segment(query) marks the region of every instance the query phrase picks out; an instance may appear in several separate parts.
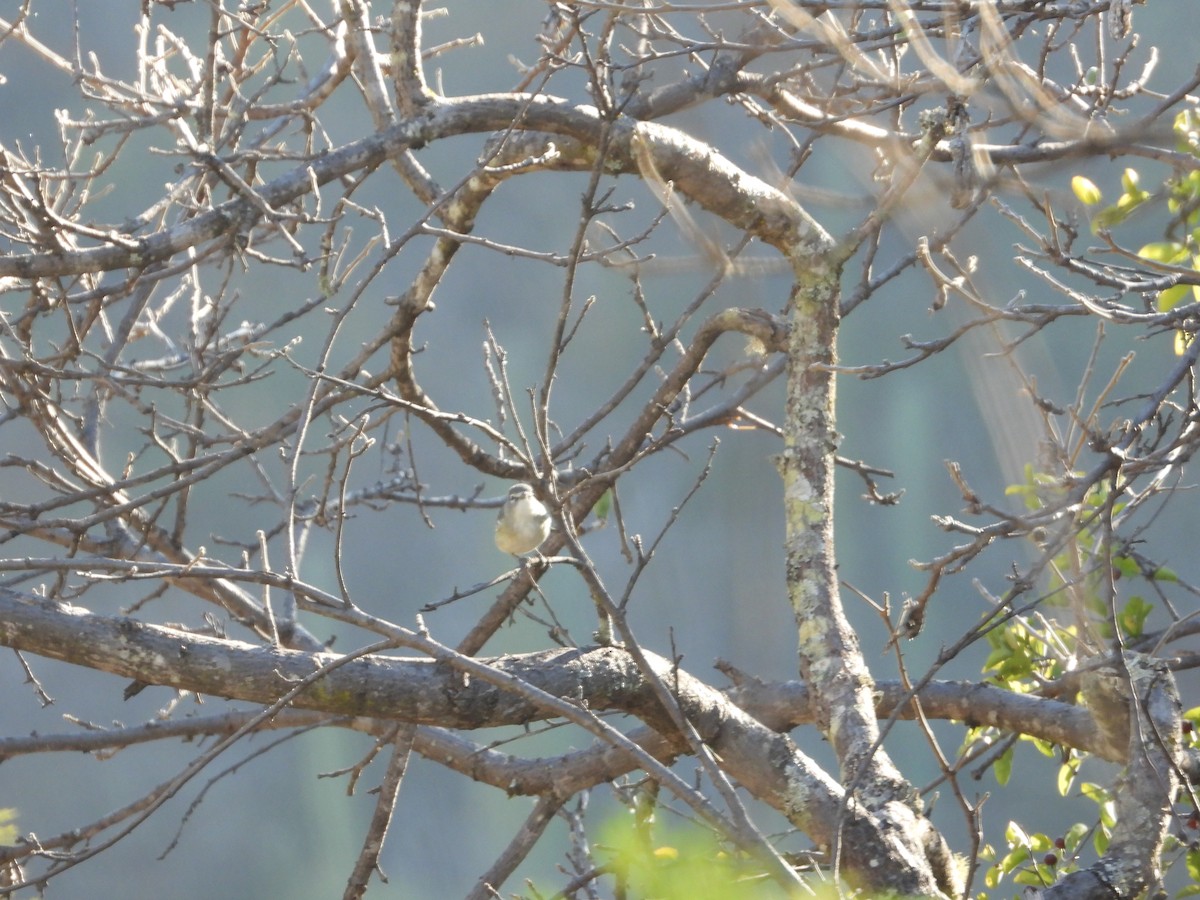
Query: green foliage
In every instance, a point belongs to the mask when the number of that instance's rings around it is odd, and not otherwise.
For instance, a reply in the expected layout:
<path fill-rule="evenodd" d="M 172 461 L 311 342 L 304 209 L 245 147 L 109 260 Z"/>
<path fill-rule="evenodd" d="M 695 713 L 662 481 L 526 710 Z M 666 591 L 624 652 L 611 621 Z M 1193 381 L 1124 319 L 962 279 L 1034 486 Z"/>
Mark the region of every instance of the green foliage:
<path fill-rule="evenodd" d="M 1129 639 L 1142 635 L 1153 605 L 1137 594 L 1130 594 L 1115 611 L 1110 608 L 1108 578 L 1127 584 L 1139 578 L 1149 581 L 1174 582 L 1179 577 L 1169 568 L 1146 569 L 1136 557 L 1122 552 L 1120 547 L 1105 547 L 1101 541 L 1102 511 L 1111 507 L 1111 516 L 1118 517 L 1125 507 L 1124 501 L 1110 497 L 1108 484 L 1102 483 L 1092 486 L 1077 509 L 1068 540 L 1053 560 L 1046 606 L 1070 609 L 1077 623 L 1084 623 L 1097 637 L 1112 640 L 1114 623 L 1121 635 Z M 1074 652 L 1079 637 L 1077 625 L 1058 626 L 1050 633 L 1032 631 L 1018 619 L 1001 629 L 1002 633 L 989 635 L 993 650 L 983 671 L 992 673 L 996 683 L 1015 690 L 1014 679 L 1054 676 L 1062 673 L 1045 658 L 1052 643 L 1061 652 Z M 1064 500 L 1064 479 L 1037 472 L 1032 465 L 1025 466 L 1025 482 L 1007 486 L 1006 495 L 1020 497 L 1027 509 L 1038 510 Z"/>
<path fill-rule="evenodd" d="M 1138 257 L 1167 266 L 1189 266 L 1196 268 L 1197 261 L 1186 244 L 1178 241 L 1161 241 L 1146 244 L 1138 250 Z M 1156 305 L 1160 311 L 1168 311 L 1193 294 L 1196 290 L 1195 286 L 1180 284 L 1160 292 Z"/>
<path fill-rule="evenodd" d="M 1159 205 L 1166 208 L 1164 240 L 1147 243 L 1136 252 L 1139 257 L 1155 264 L 1165 274 L 1178 269 L 1200 272 L 1200 168 L 1177 169 L 1153 192 L 1142 188 L 1138 170 L 1126 167 L 1121 176 L 1121 193 L 1115 203 L 1099 209 L 1091 215 L 1091 229 L 1096 234 L 1110 231 L 1121 224 L 1136 210 L 1148 205 Z M 1200 159 L 1200 111 L 1188 109 L 1177 114 L 1173 123 L 1176 151 Z M 1169 311 L 1181 303 L 1200 301 L 1200 286 L 1183 283 L 1172 286 L 1160 292 L 1157 301 L 1158 311 Z M 1077 199 L 1087 207 L 1097 207 L 1102 201 L 1102 190 L 1088 178 L 1077 174 L 1071 181 L 1072 190 Z M 1191 337 L 1182 331 L 1176 333 L 1175 352 L 1181 355 Z"/>
<path fill-rule="evenodd" d="M 986 635 L 991 649 L 982 670 L 995 685 L 1020 693 L 1030 692 L 1040 680 L 1053 680 L 1062 674 L 1062 666 L 1055 655 L 1048 653 L 1048 647 L 1037 631 L 1033 630 L 1023 619 L 1017 618 L 1000 627 L 992 628 Z M 1074 628 L 1067 628 L 1062 631 L 1065 636 L 1074 634 Z"/>
<path fill-rule="evenodd" d="M 594 512 L 598 520 L 602 522 L 606 522 L 613 502 L 613 491 L 610 487 L 601 496 L 594 506 Z"/>
<path fill-rule="evenodd" d="M 15 808 L 0 808 L 0 845 L 10 845 L 15 843 L 18 835 L 18 830 L 14 823 L 18 812 Z"/>
<path fill-rule="evenodd" d="M 1041 833 L 1029 834 L 1017 822 L 1010 822 L 1005 832 L 1005 839 L 1009 848 L 1007 853 L 985 872 L 985 885 L 993 890 L 1008 876 L 1014 883 L 1027 886 L 1042 887 L 1052 884 L 1056 876 L 1057 860 L 1054 865 L 1046 863 L 1047 855 L 1054 852 L 1055 846 L 1053 839 Z"/>
<path fill-rule="evenodd" d="M 1124 634 L 1134 637 L 1143 635 L 1145 620 L 1154 607 L 1139 596 L 1132 596 L 1119 611 L 1117 619 L 1120 631 Z"/>
<path fill-rule="evenodd" d="M 1123 641 L 1143 636 L 1154 605 L 1132 588 L 1139 582 L 1175 582 L 1179 578 L 1170 568 L 1149 566 L 1102 532 L 1107 516 L 1119 517 L 1125 503 L 1109 493 L 1109 485 L 1097 484 L 1072 508 L 1066 486 L 1072 478 L 1055 477 L 1026 466 L 1024 481 L 1007 487 L 1007 495 L 1018 498 L 1028 510 L 1070 510 L 1074 520 L 1063 525 L 1061 546 L 1046 534 L 1030 535 L 1040 548 L 1054 547 L 1039 615 L 1012 615 L 1010 610 L 997 610 L 993 627 L 987 633 L 990 651 L 982 671 L 993 684 L 1018 693 L 1031 693 L 1065 675 L 1068 661 L 1089 652 L 1086 644 L 1112 640 L 1118 633 Z M 985 886 L 992 891 L 1004 883 L 1026 887 L 1043 887 L 1083 865 L 1081 855 L 1100 856 L 1107 851 L 1116 822 L 1115 802 L 1110 789 L 1078 777 L 1089 756 L 1074 750 L 1065 750 L 1040 739 L 1024 736 L 995 755 L 992 772 L 1002 786 L 1012 776 L 1015 754 L 1030 745 L 1045 756 L 1061 758 L 1056 785 L 1061 796 L 1081 796 L 1096 804 L 1094 821 L 1076 823 L 1060 838 L 1025 830 L 1030 823 L 1011 822 L 1005 834 L 1007 845 L 1001 852 L 989 847 L 983 858 L 993 861 L 985 873 Z M 1200 853 L 1185 835 L 1170 838 L 1163 852 L 1165 866 L 1173 860 L 1186 863 L 1195 886 L 1183 889 L 1177 896 L 1200 896 Z M 1001 744 L 1007 735 L 995 728 L 979 727 L 969 730 L 963 750 Z M 1184 744 L 1200 745 L 1200 706 L 1184 712 Z M 1135 178 L 1124 185 L 1128 192 L 1138 189 Z M 1189 826 L 1200 818 L 1183 815 Z M 1111 598 L 1114 583 L 1120 596 Z M 1187 257 L 1189 267 L 1196 256 Z"/>
<path fill-rule="evenodd" d="M 628 815 L 617 815 L 608 820 L 599 831 L 596 852 L 623 885 L 627 896 L 641 900 L 769 900 L 787 897 L 783 889 L 774 883 L 752 859 L 717 839 L 712 833 L 697 826 L 666 827 L 656 823 L 653 816 L 635 818 Z M 814 896 L 837 896 L 832 887 L 827 895 L 820 891 Z"/>
<path fill-rule="evenodd" d="M 1179 896 L 1192 896 L 1200 893 L 1200 850 L 1189 850 L 1186 856 L 1186 864 L 1189 876 L 1196 884 L 1185 890 L 1180 892 Z"/>
<path fill-rule="evenodd" d="M 1028 887 L 1046 887 L 1060 877 L 1080 868 L 1080 859 L 1090 834 L 1095 846 L 1106 846 L 1111 833 L 1111 824 L 1102 823 L 1090 827 L 1082 823 L 1075 823 L 1061 836 L 1053 838 L 1043 833 L 1027 833 L 1019 823 L 1010 822 L 1005 833 L 1008 851 L 985 871 L 985 883 L 989 889 L 995 889 L 1008 877 L 1016 885 Z M 1111 808 L 1111 799 L 1090 784 L 1087 791 L 1080 792 Z M 984 857 L 995 859 L 995 850 L 989 847 Z"/>
<path fill-rule="evenodd" d="M 1024 887 L 1046 887 L 1063 875 L 1076 870 L 1083 864 L 1079 859 L 1088 849 L 1098 857 L 1107 849 L 1116 820 L 1114 800 L 1110 790 L 1091 782 L 1079 782 L 1076 790 L 1076 777 L 1087 756 L 1071 750 L 1059 770 L 1058 788 L 1061 795 L 1068 796 L 1073 792 L 1096 803 L 1096 817 L 1094 823 L 1077 822 L 1058 838 L 1039 832 L 1029 832 L 1020 822 L 1010 822 L 1005 833 L 1007 848 L 998 858 L 995 848 L 985 847 L 981 857 L 992 862 L 983 875 L 986 888 L 995 889 L 1007 880 Z M 1057 754 L 1056 749 L 1042 741 L 1031 741 L 1044 754 Z M 1014 750 L 1011 746 L 1004 754 L 1009 768 Z M 995 767 L 999 779 L 1001 766 Z"/>
<path fill-rule="evenodd" d="M 1057 781 L 1057 787 L 1060 795 L 1064 797 L 1068 795 L 1080 768 L 1083 759 L 1076 750 L 1071 750 L 1065 762 L 1060 766 Z"/>
<path fill-rule="evenodd" d="M 1092 217 L 1092 233 L 1099 233 L 1110 230 L 1127 219 L 1132 212 L 1151 199 L 1153 195 L 1140 187 L 1140 177 L 1134 168 L 1126 168 L 1121 177 L 1122 192 L 1116 203 L 1100 210 Z"/>

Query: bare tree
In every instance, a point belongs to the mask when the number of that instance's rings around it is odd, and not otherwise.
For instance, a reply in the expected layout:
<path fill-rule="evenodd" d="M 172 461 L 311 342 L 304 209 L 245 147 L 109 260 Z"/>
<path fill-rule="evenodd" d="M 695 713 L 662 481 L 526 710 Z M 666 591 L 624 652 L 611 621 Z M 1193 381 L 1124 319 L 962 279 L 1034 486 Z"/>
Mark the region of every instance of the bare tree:
<path fill-rule="evenodd" d="M 415 756 L 535 804 L 468 896 L 498 896 L 551 830 L 567 835 L 558 896 L 802 896 L 818 890 L 957 897 L 1012 879 L 1047 897 L 1138 897 L 1186 877 L 1197 758 L 1175 675 L 1195 662 L 1194 560 L 1168 561 L 1151 526 L 1187 534 L 1186 472 L 1200 429 L 1195 380 L 1200 214 L 1200 73 L 1179 74 L 1179 48 L 1146 44 L 1131 0 L 774 0 L 690 5 L 606 2 L 488 4 L 480 11 L 340 0 L 325 12 L 302 0 L 243 4 L 144 0 L 130 37 L 93 45 L 88 10 L 73 24 L 29 0 L 0 27 L 0 59 L 12 93 L 35 98 L 43 80 L 70 79 L 72 102 L 55 113 L 31 101 L 30 137 L 0 133 L 2 479 L 0 641 L 15 652 L 6 705 L 50 705 L 54 692 L 40 672 L 55 661 L 124 678 L 129 705 L 175 699 L 140 722 L 104 727 L 73 713 L 73 728 L 0 738 L 0 761 L 72 751 L 107 757 L 138 744 L 200 739 L 183 765 L 120 808 L 58 828 L 37 809 L 12 810 L 0 860 L 6 889 L 49 885 L 124 839 L 177 795 L 237 773 L 223 758 L 255 733 L 339 729 L 369 734 L 370 750 L 342 773 L 352 792 L 373 760 L 374 810 L 355 859 L 338 860 L 347 898 L 367 893 Z M 834 542 L 834 471 L 876 508 L 894 506 L 888 446 L 866 460 L 839 454 L 835 380 L 893 376 L 956 348 L 992 356 L 989 383 L 1002 399 L 987 415 L 1008 473 L 1000 482 L 960 459 L 948 464 L 961 504 L 935 518 L 946 538 L 903 603 L 854 589 Z M 723 565 L 721 544 L 673 545 L 697 499 L 739 474 L 713 474 L 717 432 L 773 440 L 784 533 L 760 527 L 752 540 L 784 549 L 776 604 L 793 609 L 800 680 L 782 684 L 733 664 L 711 679 L 635 624 L 650 572 L 673 554 Z M 977 777 L 1008 787 L 1018 740 L 1034 740 L 1064 791 L 1096 802 L 1091 819 L 1055 837 L 1029 823 L 986 822 Z M 424 526 L 472 534 L 433 597 L 362 575 L 353 544 L 420 569 Z M 925 297 L 899 359 L 838 360 L 841 320 L 878 317 L 899 294 Z M 537 551 L 505 563 L 486 536 L 510 482 L 528 484 L 554 524 Z M 1048 388 L 1025 349 L 1049 341 L 1091 348 L 1074 384 Z M 512 259 L 530 273 L 530 296 L 505 299 L 511 330 L 490 324 L 492 270 Z M 655 817 L 670 807 L 712 840 L 689 851 Z M 629 809 L 628 826 L 606 832 L 585 804 L 593 792 Z M 894 670 L 871 672 L 860 635 L 883 624 Z M 628 524 L 632 483 L 658 517 L 647 537 Z M 532 623 L 544 649 L 518 652 L 504 644 L 513 622 Z M 921 428 L 951 430 L 956 415 L 929 396 Z M 1119 764 L 1116 781 L 1081 783 L 1085 758 Z M 572 736 L 548 756 L 529 732 L 536 722 Z M 551 226 L 506 214 L 532 191 Z M 936 825 L 926 806 L 933 790 L 948 792 L 949 827 Z M 828 740 L 832 769 L 798 746 L 807 732 Z M 523 552 L 544 535 L 537 525 L 499 545 Z M 680 623 L 707 614 L 677 595 L 671 613 Z M 689 488 L 649 487 L 666 472 L 687 475 Z M 208 696 L 241 702 L 220 712 L 190 704 Z M 901 719 L 918 723 L 904 747 L 892 740 Z M 497 44 L 509 75 L 479 62 Z M 923 787 L 909 770 L 924 765 L 941 775 Z M 765 307 L 730 301 L 758 289 Z M 1138 364 L 1117 350 L 1145 342 Z M 488 93 L 459 89 L 486 74 Z M 945 678 L 966 662 L 974 680 Z"/>

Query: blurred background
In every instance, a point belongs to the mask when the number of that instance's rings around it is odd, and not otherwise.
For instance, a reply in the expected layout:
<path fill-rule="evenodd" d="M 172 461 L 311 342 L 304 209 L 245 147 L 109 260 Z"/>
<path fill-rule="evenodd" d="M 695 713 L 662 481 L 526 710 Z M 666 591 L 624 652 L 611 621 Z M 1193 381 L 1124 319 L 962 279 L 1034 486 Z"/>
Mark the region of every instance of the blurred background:
<path fill-rule="evenodd" d="M 362 759 L 373 743 L 362 736 L 328 729 L 287 739 L 269 733 L 244 741 L 114 848 L 52 881 L 49 897 L 339 896 L 372 810 L 380 764 L 371 765 L 352 798 L 342 771 Z M 842 454 L 895 472 L 880 488 L 905 492 L 894 508 L 867 503 L 859 477 L 840 472 L 837 524 L 839 570 L 847 585 L 895 608 L 926 585 L 909 560 L 930 560 L 961 541 L 932 523 L 932 514 L 967 515 L 944 461 L 956 460 L 976 493 L 997 503 L 1038 456 L 1038 422 L 995 335 L 979 330 L 923 364 L 872 381 L 842 376 L 838 389 Z M 772 460 L 781 443 L 764 429 L 702 434 L 638 467 L 619 483 L 625 528 L 651 541 L 696 482 L 715 436 L 720 438 L 709 479 L 688 505 L 633 591 L 631 621 L 643 644 L 718 686 L 717 658 L 767 680 L 796 677 L 794 626 L 784 589 L 780 484 Z M 440 405 L 492 417 L 482 350 L 487 322 L 508 355 L 510 383 L 519 395 L 540 381 L 564 278 L 558 268 L 466 246 L 435 296 L 438 308 L 419 323 L 418 378 Z M 406 626 L 422 606 L 495 576 L 513 564 L 492 546 L 493 511 L 430 510 L 428 525 L 413 506 L 358 507 L 345 528 L 344 567 L 356 603 Z M 502 850 L 532 805 L 414 757 L 382 859 L 389 881 L 370 895 L 421 898 L 461 897 Z M 196 746 L 165 741 L 125 750 L 107 760 L 62 754 L 14 758 L 0 763 L 0 807 L 17 807 L 20 831 L 53 835 L 130 802 L 195 756 Z M 552 412 L 565 431 L 594 409 L 644 354 L 636 334 L 642 320 L 626 273 L 590 266 L 581 271 L 575 295 L 598 298 L 558 374 Z M 484 42 L 443 54 L 426 67 L 431 85 L 451 96 L 507 89 L 520 79 L 514 63 L 534 64 L 544 3 L 449 3 L 424 25 L 427 46 L 481 33 Z M 42 709 L 13 653 L 0 653 L 0 735 L 71 732 L 77 715 L 98 727 L 149 720 L 172 699 L 169 691 L 155 687 L 124 703 L 123 680 L 38 659 L 29 660 L 55 704 Z M 0 141 L 63 166 L 56 115 L 85 116 L 76 84 L 12 39 L 0 48 Z M 892 282 L 844 321 L 839 356 L 850 367 L 907 357 L 899 336 L 941 338 L 968 318 L 956 302 L 935 313 L 929 279 L 912 273 Z M 564 253 L 576 226 L 585 177 L 546 174 L 513 179 L 484 208 L 477 232 L 510 244 Z M 132 78 L 137 4 L 66 4 L 33 0 L 28 26 L 41 42 L 70 57 L 75 40 L 115 78 Z M 942 583 L 920 637 L 904 648 L 909 671 L 918 675 L 989 608 L 976 583 L 999 595 L 1026 549 L 1012 543 L 994 548 L 964 574 Z M 1092 803 L 1058 799 L 1052 766 L 1022 743 L 1009 787 L 998 791 L 990 772 L 971 788 L 994 794 L 983 811 L 989 839 L 998 845 L 1009 818 L 1050 834 L 1095 813 Z M 430 494 L 502 496 L 507 484 L 484 482 L 416 424 L 381 441 L 352 474 L 352 488 L 387 479 L 414 459 Z M 835 237 L 862 219 L 873 161 L 865 150 L 822 141 L 793 188 Z M 786 162 L 782 138 L 749 125 L 739 111 L 716 101 L 668 120 L 770 182 Z M 1095 323 L 1060 323 L 1023 344 L 1015 356 L 1046 397 L 1068 406 L 1097 338 Z M 958 257 L 979 256 L 978 285 L 999 305 L 1023 290 L 1062 302 L 1012 262 L 1020 233 L 987 210 L 952 245 Z M 713 275 L 687 237 L 665 227 L 647 245 L 663 263 L 642 276 L 656 318 L 670 323 Z M 93 212 L 98 221 L 121 222 L 153 203 L 181 160 L 147 151 L 123 154 Z M 191 541 L 220 553 L 211 536 L 245 537 L 277 520 L 277 509 L 230 506 L 229 497 L 249 486 L 227 480 L 192 495 Z M 382 301 L 403 291 L 429 244 L 413 243 L 352 314 L 334 352 L 336 370 L 391 314 Z M 728 305 L 782 310 L 790 282 L 766 249 L 750 247 L 744 273 L 728 279 L 704 308 L 709 313 Z M 280 267 L 249 266 L 241 285 L 244 315 L 268 321 L 319 292 L 313 276 Z M 1174 362 L 1169 334 L 1151 339 L 1111 328 L 1099 349 L 1099 373 L 1131 350 L 1138 356 L 1116 394 L 1125 398 L 1157 385 Z M 878 270 L 955 219 L 932 183 L 920 186 L 887 233 L 876 262 Z M 1195 511 L 1179 499 L 1146 532 L 1151 556 L 1196 581 Z M 280 365 L 270 378 L 230 396 L 238 421 L 266 421 L 305 395 L 302 376 Z M 591 604 L 572 574 L 552 571 L 542 583 L 548 602 L 579 643 L 589 643 L 594 624 Z M 877 613 L 847 590 L 844 599 L 877 679 L 897 677 Z M 521 878 L 550 893 L 566 879 L 557 871 L 568 837 L 558 823 L 504 893 L 522 891 Z M 444 186 L 469 173 L 486 136 L 443 141 L 419 156 Z M 333 145 L 348 143 L 371 130 L 361 99 L 346 84 L 322 114 Z M 434 637 L 454 645 L 490 603 L 498 589 L 452 603 L 425 617 Z M 612 526 L 589 533 L 585 541 L 610 590 L 619 596 L 632 572 Z M 887 742 L 902 771 L 919 787 L 937 776 L 923 737 L 902 723 Z M 383 169 L 371 197 L 395 228 L 407 227 L 421 209 Z M 1179 10 L 1155 3 L 1135 11 L 1142 48 L 1169 48 Z M 635 204 L 620 222 L 626 236 L 652 220 L 659 207 L 633 178 L 616 181 L 612 201 Z M 483 651 L 495 654 L 551 647 L 544 626 L 520 617 Z M 331 535 L 313 532 L 300 578 L 336 592 Z M 204 4 L 181 3 L 161 20 L 202 47 L 209 16 Z M 578 732 L 552 729 L 507 747 L 523 757 L 555 753 L 584 739 Z M 120 407 L 111 408 L 108 453 L 115 465 L 143 440 Z M 1150 87 L 1167 92 L 1195 67 L 1187 53 L 1163 53 Z M 189 597 L 158 600 L 153 619 L 198 624 L 203 610 Z M 1045 167 L 1038 187 L 1067 204 L 1073 167 Z M 305 625 L 346 652 L 367 639 L 320 619 Z M 113 614 L 135 599 L 123 588 L 89 592 L 86 605 Z M 982 647 L 945 666 L 939 678 L 980 679 Z M 965 834 L 961 815 L 947 795 L 935 806 L 934 819 L 949 837 Z M 774 384 L 749 405 L 756 414 L 780 422 L 783 385 Z M 714 372 L 744 359 L 744 347 L 726 336 L 705 365 Z M 303 60 L 310 73 L 326 58 L 323 38 L 297 34 Z M 1118 191 L 1120 164 L 1085 171 L 1103 190 Z M 793 736 L 806 752 L 830 764 L 818 734 L 801 728 Z M 0 495 L 19 501 L 29 485 L 0 468 Z M 174 715 L 212 714 L 229 704 L 187 699 Z M 301 363 L 315 364 L 323 336 L 319 331 L 294 350 Z M 50 547 L 13 541 L 5 555 L 50 555 Z M 936 731 L 952 756 L 963 729 L 942 723 Z M 588 816 L 603 817 L 618 806 L 599 788 Z M 37 452 L 14 428 L 4 452 Z M 1084 777 L 1106 783 L 1114 773 L 1089 761 Z M 610 433 L 618 434 L 633 408 L 617 410 Z M 781 830 L 783 821 L 763 811 L 763 831 Z M 569 76 L 550 85 L 560 96 L 572 88 Z M 1155 222 L 1144 222 L 1147 241 L 1161 238 Z M 847 285 L 860 276 L 857 260 L 847 267 Z M 716 224 L 701 220 L 713 236 L 729 238 Z M 471 735 L 481 743 L 513 735 Z"/>

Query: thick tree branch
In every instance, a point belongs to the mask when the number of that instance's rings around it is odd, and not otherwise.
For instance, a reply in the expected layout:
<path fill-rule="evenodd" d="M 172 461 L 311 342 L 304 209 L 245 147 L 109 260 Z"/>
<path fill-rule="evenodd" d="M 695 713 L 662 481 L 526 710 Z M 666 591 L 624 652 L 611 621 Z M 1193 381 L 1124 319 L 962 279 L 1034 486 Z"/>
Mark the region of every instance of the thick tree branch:
<path fill-rule="evenodd" d="M 518 692 L 476 678 L 465 682 L 460 672 L 440 662 L 366 657 L 339 664 L 337 654 L 310 654 L 205 637 L 130 620 L 99 616 L 57 602 L 0 591 L 0 643 L 151 683 L 269 705 L 307 678 L 313 682 L 289 704 L 299 709 L 319 709 L 334 715 L 384 717 L 415 723 L 440 723 L 457 718 L 461 727 L 528 722 L 546 717 L 546 710 Z M 660 677 L 670 679 L 684 714 L 737 780 L 784 815 L 822 846 L 832 846 L 840 837 L 867 851 L 865 860 L 889 859 L 887 874 L 906 857 L 901 837 L 881 824 L 783 736 L 772 732 L 711 689 L 661 659 L 652 658 Z M 626 652 L 609 648 L 585 654 L 580 651 L 558 651 L 497 659 L 486 663 L 512 683 L 579 702 L 585 695 L 590 710 L 618 708 L 670 729 L 655 693 Z M 857 857 L 846 861 L 846 873 L 855 881 L 879 891 L 889 883 L 908 894 L 921 891 L 920 884 L 864 868 Z"/>

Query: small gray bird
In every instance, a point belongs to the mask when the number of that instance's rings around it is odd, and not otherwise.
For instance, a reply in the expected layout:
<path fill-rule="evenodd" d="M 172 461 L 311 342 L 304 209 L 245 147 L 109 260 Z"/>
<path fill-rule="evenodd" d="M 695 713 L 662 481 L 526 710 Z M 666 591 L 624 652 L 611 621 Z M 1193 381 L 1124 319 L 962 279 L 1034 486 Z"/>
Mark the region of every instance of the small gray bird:
<path fill-rule="evenodd" d="M 519 556 L 537 549 L 549 536 L 551 528 L 551 517 L 545 505 L 537 498 L 529 484 L 514 484 L 509 490 L 505 501 L 498 515 L 495 528 L 495 544 L 503 552 Z"/>

